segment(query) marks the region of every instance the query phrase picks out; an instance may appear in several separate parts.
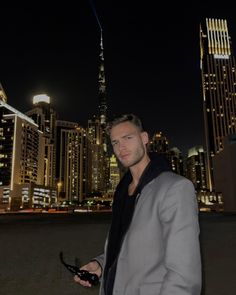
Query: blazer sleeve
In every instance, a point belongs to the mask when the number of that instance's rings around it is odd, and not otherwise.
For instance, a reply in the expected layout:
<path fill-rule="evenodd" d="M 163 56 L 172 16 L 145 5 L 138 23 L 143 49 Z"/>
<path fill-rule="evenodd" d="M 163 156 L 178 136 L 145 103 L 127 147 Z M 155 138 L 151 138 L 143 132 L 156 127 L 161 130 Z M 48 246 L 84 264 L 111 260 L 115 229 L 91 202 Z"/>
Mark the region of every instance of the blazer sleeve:
<path fill-rule="evenodd" d="M 160 295 L 199 295 L 201 292 L 201 260 L 199 238 L 199 233 L 198 208 L 194 187 L 192 183 L 187 179 L 183 178 L 170 186 L 161 203 L 160 210 L 160 216 L 162 225 L 165 251 L 164 261 L 167 271 L 161 289 Z"/>
<path fill-rule="evenodd" d="M 90 260 L 93 261 L 97 261 L 101 267 L 102 268 L 102 272 L 103 272 L 104 264 L 104 254 L 100 254 L 102 255 L 99 255 L 95 257 L 92 259 Z"/>

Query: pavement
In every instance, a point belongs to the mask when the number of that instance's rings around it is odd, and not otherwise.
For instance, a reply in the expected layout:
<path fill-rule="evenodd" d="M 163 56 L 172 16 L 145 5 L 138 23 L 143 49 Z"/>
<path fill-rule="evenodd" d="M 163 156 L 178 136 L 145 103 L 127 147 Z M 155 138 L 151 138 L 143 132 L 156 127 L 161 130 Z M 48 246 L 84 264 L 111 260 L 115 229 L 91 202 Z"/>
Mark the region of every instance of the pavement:
<path fill-rule="evenodd" d="M 89 259 L 103 252 L 103 245 L 110 223 L 111 214 L 109 212 L 99 213 L 55 214 L 0 214 L 0 295 L 93 295 L 98 294 L 99 285 L 91 288 L 85 288 L 73 282 L 73 275 L 60 263 L 59 254 L 63 250 L 65 261 L 70 264 L 84 265 Z M 199 219 L 201 231 L 200 238 L 203 268 L 203 286 L 202 295 L 231 295 L 235 293 L 236 287 L 236 215 L 219 213 L 200 213 Z"/>

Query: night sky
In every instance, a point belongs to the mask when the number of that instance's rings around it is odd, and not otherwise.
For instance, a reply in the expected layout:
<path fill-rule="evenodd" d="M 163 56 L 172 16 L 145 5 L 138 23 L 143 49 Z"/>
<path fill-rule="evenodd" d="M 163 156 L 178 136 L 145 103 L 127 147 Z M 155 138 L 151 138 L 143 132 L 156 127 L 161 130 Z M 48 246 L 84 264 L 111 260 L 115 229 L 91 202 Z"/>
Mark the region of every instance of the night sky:
<path fill-rule="evenodd" d="M 229 33 L 236 48 L 236 25 L 232 7 L 226 5 L 212 8 L 209 2 L 205 3 L 173 4 L 167 0 L 161 9 L 159 1 L 127 1 L 121 0 L 117 1 L 93 0 L 99 21 L 97 21 L 89 0 L 76 1 L 77 7 L 69 2 L 51 7 L 41 2 L 35 2 L 29 6 L 22 3 L 18 6 L 1 6 L 1 16 L 0 79 L 8 98 L 8 103 L 22 112 L 30 110 L 33 95 L 47 93 L 51 98 L 53 107 L 57 110 L 61 119 L 77 122 L 86 128 L 87 120 L 98 110 L 98 77 L 100 42 L 100 23 L 103 29 L 105 68 L 107 91 L 107 104 L 111 113 L 118 114 L 131 112 L 139 115 L 150 134 L 161 130 L 168 139 L 171 147 L 176 146 L 185 154 L 188 148 L 203 144 L 203 121 L 199 57 L 199 23 L 206 18 L 225 18 L 228 22 Z"/>

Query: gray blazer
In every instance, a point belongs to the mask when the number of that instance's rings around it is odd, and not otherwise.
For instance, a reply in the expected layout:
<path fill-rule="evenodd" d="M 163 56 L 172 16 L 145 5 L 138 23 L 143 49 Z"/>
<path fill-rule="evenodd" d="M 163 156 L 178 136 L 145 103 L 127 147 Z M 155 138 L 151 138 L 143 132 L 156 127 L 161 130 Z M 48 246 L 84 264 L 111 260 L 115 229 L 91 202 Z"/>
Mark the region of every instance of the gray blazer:
<path fill-rule="evenodd" d="M 201 260 L 199 242 L 198 208 L 193 185 L 190 181 L 183 177 L 172 172 L 163 172 L 144 187 L 138 199 L 130 226 L 124 238 L 123 243 L 118 258 L 116 274 L 114 285 L 113 294 L 120 295 L 199 295 L 201 292 Z M 104 254 L 95 258 L 102 266 L 105 265 L 106 257 L 106 240 Z M 100 295 L 104 295 L 102 278 L 101 277 Z"/>

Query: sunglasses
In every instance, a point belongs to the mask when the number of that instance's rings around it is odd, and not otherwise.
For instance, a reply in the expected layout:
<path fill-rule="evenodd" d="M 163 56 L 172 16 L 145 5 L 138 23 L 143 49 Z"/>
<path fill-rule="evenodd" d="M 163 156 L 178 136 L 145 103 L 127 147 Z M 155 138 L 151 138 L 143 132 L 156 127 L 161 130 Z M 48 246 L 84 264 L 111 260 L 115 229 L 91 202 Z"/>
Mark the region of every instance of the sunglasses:
<path fill-rule="evenodd" d="M 87 270 L 83 270 L 76 266 L 71 265 L 66 263 L 64 260 L 63 256 L 63 252 L 60 252 L 60 260 L 63 265 L 73 274 L 78 276 L 81 280 L 87 281 L 92 285 L 97 285 L 99 281 L 99 279 L 97 275 L 89 272 Z"/>

